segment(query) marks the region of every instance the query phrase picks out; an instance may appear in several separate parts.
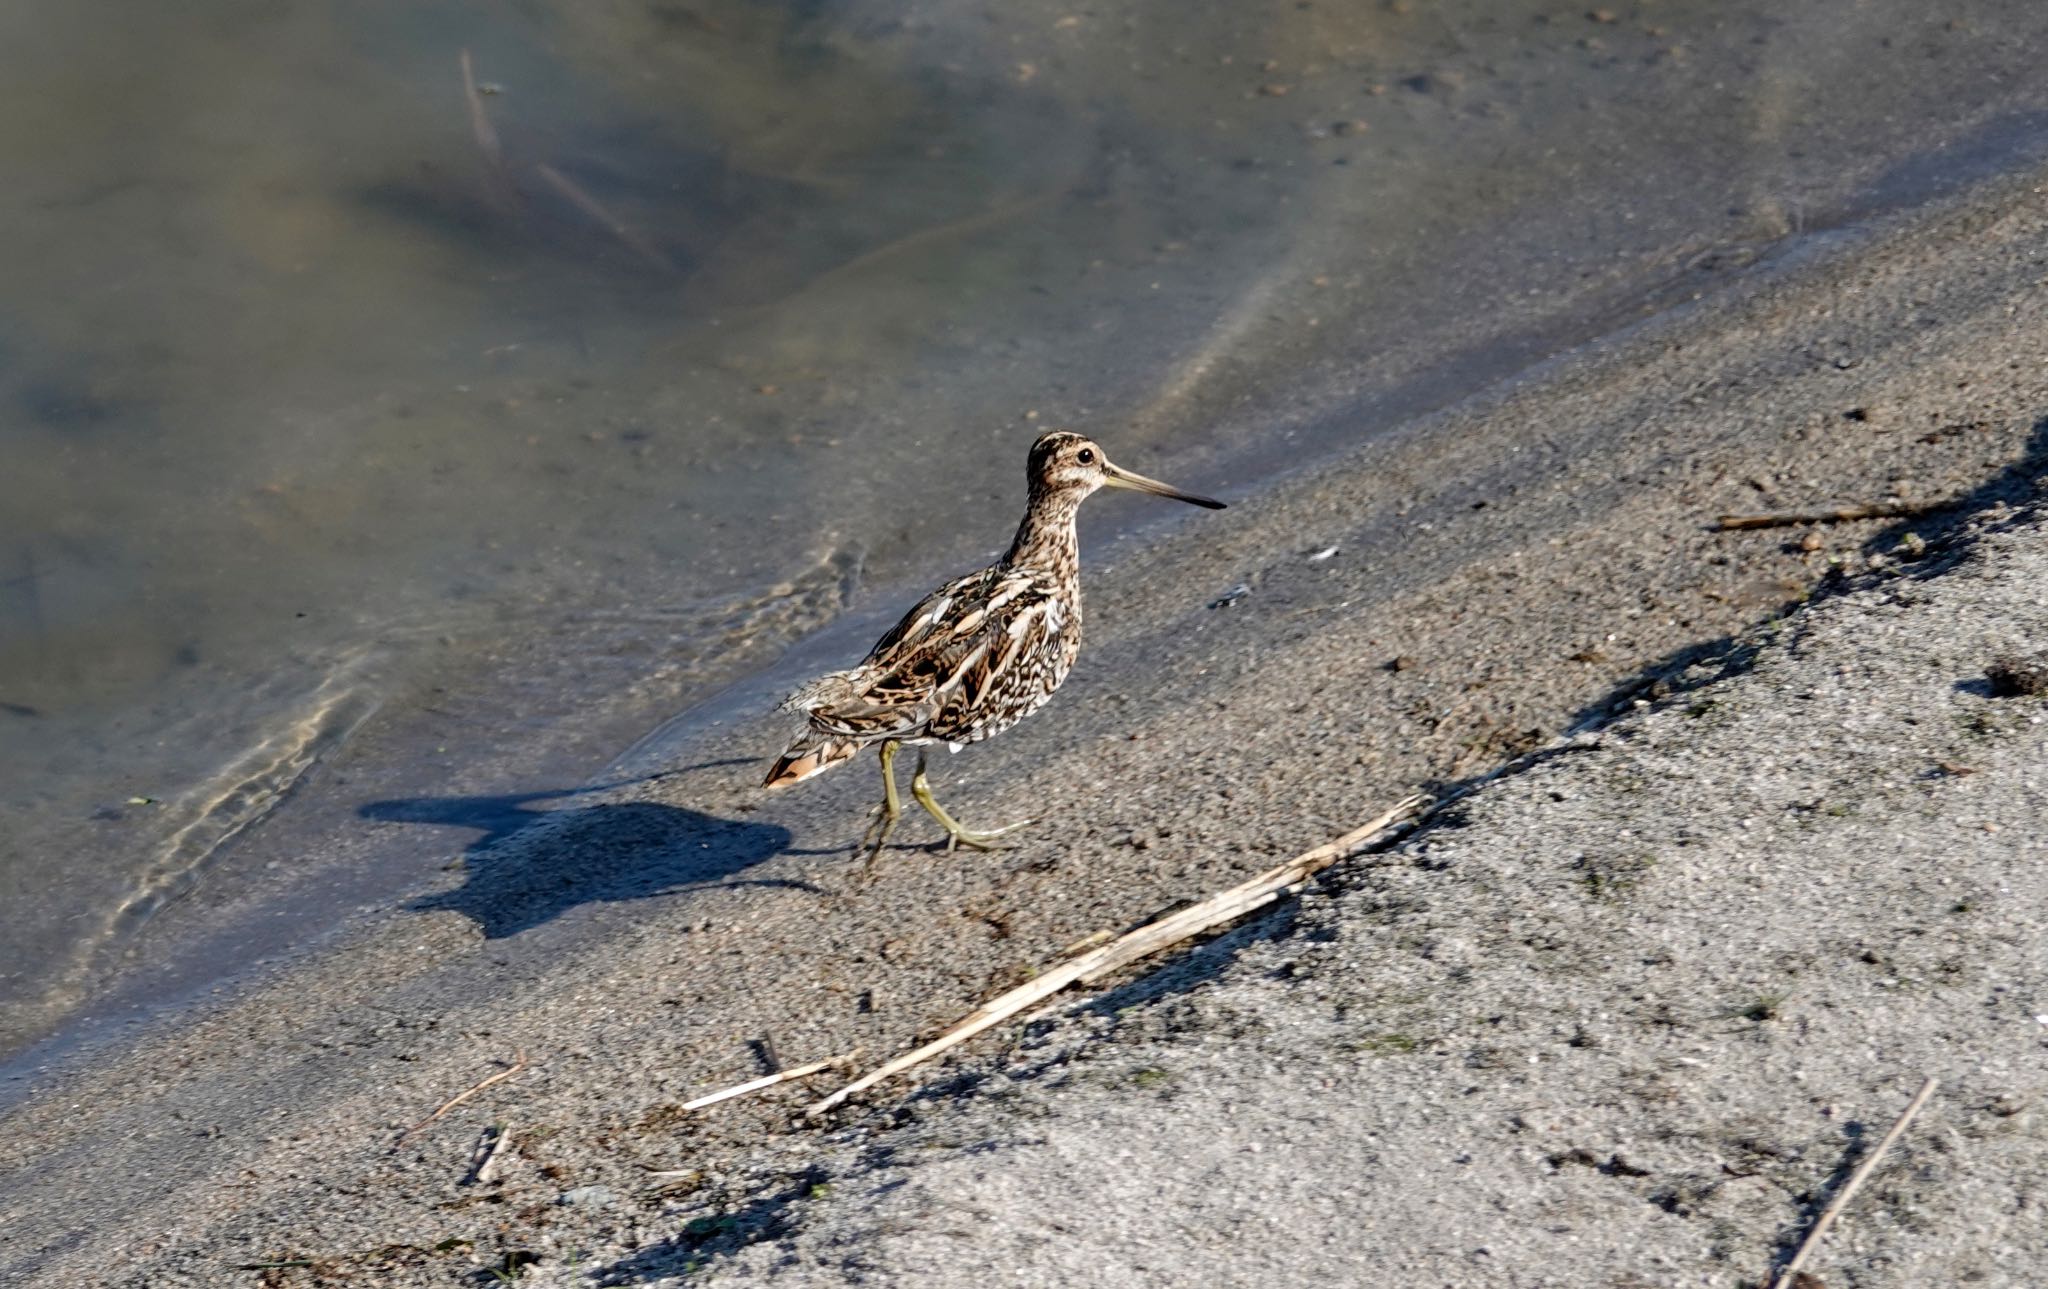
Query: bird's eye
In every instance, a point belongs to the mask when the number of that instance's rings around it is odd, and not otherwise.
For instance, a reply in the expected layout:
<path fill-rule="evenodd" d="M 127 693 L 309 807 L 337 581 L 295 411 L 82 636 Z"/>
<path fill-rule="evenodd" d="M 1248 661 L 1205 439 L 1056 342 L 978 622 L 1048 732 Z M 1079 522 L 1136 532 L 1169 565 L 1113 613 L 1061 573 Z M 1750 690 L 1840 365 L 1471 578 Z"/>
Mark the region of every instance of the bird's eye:
<path fill-rule="evenodd" d="M 1084 448 L 1077 455 L 1077 460 L 1082 464 L 1086 465 L 1094 462 L 1096 455 L 1093 449 L 1088 448 Z"/>

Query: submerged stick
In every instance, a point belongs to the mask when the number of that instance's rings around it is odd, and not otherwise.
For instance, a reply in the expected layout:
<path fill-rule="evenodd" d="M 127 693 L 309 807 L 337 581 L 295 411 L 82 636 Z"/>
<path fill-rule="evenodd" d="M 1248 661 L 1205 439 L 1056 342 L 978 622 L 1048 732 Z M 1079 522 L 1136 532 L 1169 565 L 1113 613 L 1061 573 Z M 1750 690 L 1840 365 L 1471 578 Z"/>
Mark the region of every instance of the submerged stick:
<path fill-rule="evenodd" d="M 1368 840 L 1427 800 L 1420 795 L 1407 798 L 1366 824 L 1210 898 L 1127 933 L 1102 946 L 1063 961 L 1032 980 L 985 1003 L 932 1041 L 892 1060 L 806 1109 L 805 1118 L 817 1119 L 864 1090 L 947 1051 L 1075 983 L 1091 983 L 1132 962 L 1276 901 L 1289 889 L 1359 850 Z"/>
<path fill-rule="evenodd" d="M 676 271 L 674 263 L 655 246 L 616 217 L 592 195 L 551 165 L 543 163 L 535 166 L 535 172 L 566 199 L 609 232 L 623 244 L 654 266 L 672 274 Z"/>
<path fill-rule="evenodd" d="M 1821 1214 L 1775 1281 L 1776 1289 L 1791 1289 L 1809 1255 L 1822 1237 L 1924 1106 L 1938 1086 L 1938 1079 L 1929 1076 L 1884 1137 L 1852 1174 L 1846 1183 Z"/>
<path fill-rule="evenodd" d="M 705 1095 L 683 1104 L 682 1110 L 695 1111 L 723 1101 L 847 1064 L 851 1058 L 843 1056 L 818 1061 L 767 1075 Z"/>
<path fill-rule="evenodd" d="M 488 188 L 491 199 L 503 209 L 517 205 L 517 194 L 506 166 L 502 144 L 484 104 L 482 91 L 475 77 L 471 51 L 465 47 L 459 51 L 459 66 L 472 134 L 484 158 L 488 172 Z"/>
<path fill-rule="evenodd" d="M 501 142 L 486 112 L 481 91 L 475 78 L 471 52 L 466 47 L 459 51 L 459 62 L 472 131 L 481 151 L 494 168 L 503 169 L 503 154 Z"/>
<path fill-rule="evenodd" d="M 1815 523 L 1849 522 L 1874 518 L 1913 517 L 1939 509 L 1946 503 L 1922 503 L 1891 502 L 1869 504 L 1822 510 L 1775 512 L 1743 515 L 1725 514 L 1718 517 L 1714 528 L 1721 531 L 1745 530 Z"/>
<path fill-rule="evenodd" d="M 502 144 L 485 108 L 482 93 L 475 78 L 471 52 L 466 47 L 459 51 L 459 63 L 473 136 L 485 158 L 494 170 L 503 173 L 504 163 Z"/>
<path fill-rule="evenodd" d="M 935 243 L 970 235 L 1001 224 L 1065 195 L 1069 189 L 1065 185 L 1005 202 L 986 210 L 920 229 L 860 254 L 823 272 L 803 285 L 800 290 L 809 291 L 859 273 L 878 264 L 928 247 Z"/>
<path fill-rule="evenodd" d="M 430 1115 L 401 1134 L 394 1142 L 391 1149 L 396 1150 L 402 1147 L 416 1135 L 437 1121 L 453 1109 L 490 1086 L 520 1074 L 528 1067 L 528 1059 L 524 1048 L 515 1050 L 515 1061 L 509 1068 L 486 1078 L 446 1101 Z"/>

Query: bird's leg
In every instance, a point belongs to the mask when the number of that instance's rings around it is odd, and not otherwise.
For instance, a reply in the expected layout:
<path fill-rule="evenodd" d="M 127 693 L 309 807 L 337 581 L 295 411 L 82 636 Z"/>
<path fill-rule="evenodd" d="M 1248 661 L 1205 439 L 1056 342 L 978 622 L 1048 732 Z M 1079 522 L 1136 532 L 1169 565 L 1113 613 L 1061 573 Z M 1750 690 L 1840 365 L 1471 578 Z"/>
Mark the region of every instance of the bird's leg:
<path fill-rule="evenodd" d="M 935 799 L 927 779 L 925 754 L 921 751 L 912 783 L 912 794 L 918 802 L 948 833 L 946 848 L 948 854 L 961 844 L 983 851 L 995 849 L 993 843 L 1003 836 L 1037 821 L 1029 819 L 990 831 L 976 831 L 964 827 L 951 817 Z"/>
<path fill-rule="evenodd" d="M 900 801 L 893 773 L 893 761 L 898 745 L 895 740 L 885 740 L 880 745 L 879 756 L 885 794 L 882 802 L 871 812 L 873 819 L 861 838 L 858 848 L 866 850 L 866 871 L 871 875 L 875 861 L 901 815 Z"/>

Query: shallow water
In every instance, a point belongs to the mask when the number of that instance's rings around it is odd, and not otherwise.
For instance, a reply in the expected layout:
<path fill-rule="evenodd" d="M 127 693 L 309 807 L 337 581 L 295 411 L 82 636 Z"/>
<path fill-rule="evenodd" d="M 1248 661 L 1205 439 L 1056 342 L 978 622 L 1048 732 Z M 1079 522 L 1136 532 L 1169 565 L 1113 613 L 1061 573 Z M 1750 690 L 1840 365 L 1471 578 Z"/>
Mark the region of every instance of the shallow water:
<path fill-rule="evenodd" d="M 374 796 L 482 793 L 573 781 L 653 722 L 759 665 L 863 594 L 966 563 L 1007 539 L 1025 443 L 1049 424 L 1090 427 L 1133 467 L 1205 489 L 1236 490 L 1718 282 L 1803 237 L 1959 182 L 2037 139 L 2045 13 L 2019 4 L 1769 3 L 1663 0 L 1598 8 L 1533 0 L 947 5 L 814 0 L 544 4 L 211 0 L 139 9 L 90 1 L 0 16 L 0 558 L 0 1053 L 34 1036 L 108 979 L 142 927 L 195 891 L 238 881 L 236 845 L 293 817 L 341 821 Z M 1095 533 L 1159 516 L 1133 501 L 1092 517 Z"/>

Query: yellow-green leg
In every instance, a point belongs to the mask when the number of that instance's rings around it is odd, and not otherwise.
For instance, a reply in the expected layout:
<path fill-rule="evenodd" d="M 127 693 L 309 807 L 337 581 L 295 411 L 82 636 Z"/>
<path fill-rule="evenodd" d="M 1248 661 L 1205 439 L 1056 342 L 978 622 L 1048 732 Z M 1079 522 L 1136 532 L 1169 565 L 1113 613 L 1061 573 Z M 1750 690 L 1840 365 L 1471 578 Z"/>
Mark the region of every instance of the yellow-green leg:
<path fill-rule="evenodd" d="M 948 833 L 946 849 L 950 854 L 958 844 L 984 851 L 995 849 L 994 842 L 1003 836 L 1036 822 L 1029 819 L 990 831 L 979 831 L 966 828 L 953 819 L 936 801 L 927 779 L 925 754 L 921 752 L 911 787 L 914 798 Z"/>
<path fill-rule="evenodd" d="M 874 818 L 859 843 L 859 848 L 866 850 L 865 868 L 871 875 L 875 861 L 901 815 L 900 800 L 893 774 L 893 761 L 899 744 L 893 740 L 886 740 L 880 745 L 879 756 L 885 795 L 882 803 L 873 809 Z"/>

